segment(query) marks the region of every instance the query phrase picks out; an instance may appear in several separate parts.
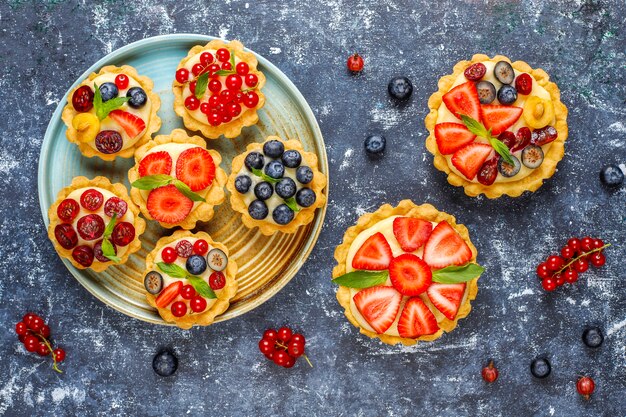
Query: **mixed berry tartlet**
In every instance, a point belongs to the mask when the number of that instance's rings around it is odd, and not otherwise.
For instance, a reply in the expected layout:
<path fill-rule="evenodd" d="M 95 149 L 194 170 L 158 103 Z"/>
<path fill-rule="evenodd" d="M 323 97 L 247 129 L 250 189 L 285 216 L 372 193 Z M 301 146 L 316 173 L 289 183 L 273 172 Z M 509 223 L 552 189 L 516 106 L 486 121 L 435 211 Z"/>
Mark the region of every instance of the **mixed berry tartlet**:
<path fill-rule="evenodd" d="M 346 231 L 342 244 L 335 249 L 335 258 L 339 264 L 333 269 L 333 282 L 340 286 L 337 292 L 337 298 L 350 322 L 360 328 L 360 332 L 372 338 L 378 338 L 385 343 L 411 345 L 421 341 L 432 341 L 455 328 L 459 319 L 466 317 L 471 309 L 470 302 L 475 299 L 478 290 L 477 281 L 483 270 L 476 262 L 477 251 L 470 240 L 468 231 L 465 226 L 456 224 L 454 216 L 438 211 L 430 204 L 418 206 L 409 200 L 403 200 L 396 208 L 386 204 L 373 213 L 361 216 L 357 224 Z"/>
<path fill-rule="evenodd" d="M 505 194 L 516 197 L 527 191 L 535 191 L 554 174 L 557 165 L 564 155 L 564 143 L 568 136 L 567 109 L 560 99 L 560 91 L 543 70 L 531 68 L 527 63 L 520 61 L 512 62 L 505 56 L 490 57 L 478 54 L 473 56 L 471 61 L 462 61 L 455 65 L 453 74 L 441 77 L 438 84 L 439 90 L 431 96 L 428 103 L 430 112 L 424 121 L 430 134 L 426 141 L 427 148 L 434 156 L 434 167 L 448 174 L 448 183 L 457 186 L 463 186 L 466 194 L 473 197 L 483 193 L 489 198 L 497 198 Z"/>
<path fill-rule="evenodd" d="M 129 170 L 128 175 L 131 186 L 131 197 L 140 208 L 142 213 L 147 219 L 158 221 L 161 226 L 168 228 L 179 226 L 185 229 L 193 229 L 198 221 L 208 221 L 214 216 L 214 207 L 225 200 L 224 186 L 228 180 L 224 170 L 219 167 L 222 159 L 218 151 L 206 149 L 206 142 L 198 136 L 188 136 L 183 129 L 175 129 L 168 135 L 159 135 L 137 150 L 135 157 L 136 165 Z"/>
<path fill-rule="evenodd" d="M 228 250 L 225 245 L 213 241 L 209 235 L 203 232 L 193 234 L 188 231 L 179 230 L 172 235 L 159 239 L 154 249 L 146 258 L 146 270 L 143 281 L 147 292 L 147 302 L 156 309 L 165 321 L 174 323 L 181 328 L 188 329 L 193 325 L 209 325 L 229 307 L 230 301 L 237 292 L 238 284 L 236 280 L 237 266 L 234 261 L 228 258 Z"/>
<path fill-rule="evenodd" d="M 242 128 L 256 124 L 258 120 L 257 111 L 265 104 L 265 97 L 260 91 L 265 83 L 265 77 L 257 68 L 257 59 L 253 53 L 245 51 L 243 45 L 237 41 L 226 42 L 219 40 L 214 40 L 203 46 L 194 46 L 178 65 L 173 84 L 173 90 L 175 97 L 174 108 L 176 113 L 182 117 L 186 128 L 203 133 L 207 138 L 216 139 L 222 135 L 228 138 L 236 138 L 240 133 Z"/>
<path fill-rule="evenodd" d="M 136 149 L 148 141 L 153 133 L 160 129 L 161 120 L 157 115 L 160 105 L 160 98 L 153 91 L 153 81 L 147 77 L 140 76 L 133 67 L 125 65 L 121 67 L 113 66 L 105 66 L 97 73 L 90 74 L 80 85 L 69 93 L 68 102 L 63 111 L 62 118 L 67 127 L 66 136 L 70 142 L 77 144 L 82 154 L 87 157 L 97 156 L 106 161 L 112 161 L 117 157 L 128 158 L 132 157 Z"/>
<path fill-rule="evenodd" d="M 139 217 L 139 210 L 132 202 L 125 187 L 120 183 L 112 184 L 106 177 L 96 177 L 90 180 L 85 177 L 75 177 L 70 185 L 59 192 L 57 199 L 48 212 L 50 221 L 48 235 L 59 255 L 69 260 L 76 268 L 83 269 L 90 268 L 97 272 L 103 271 L 112 264 L 124 264 L 130 255 L 141 248 L 139 237 L 145 230 L 145 221 Z"/>
<path fill-rule="evenodd" d="M 233 159 L 231 173 L 228 179 L 227 188 L 231 194 L 230 200 L 233 210 L 241 213 L 244 225 L 249 228 L 259 227 L 260 232 L 265 235 L 271 235 L 276 232 L 293 233 L 301 226 L 310 223 L 313 219 L 317 208 L 324 206 L 326 198 L 322 191 L 328 182 L 326 176 L 318 170 L 318 160 L 314 153 L 304 151 L 301 143 L 296 140 L 283 141 L 278 136 L 269 136 L 264 143 L 250 143 L 246 151 Z"/>

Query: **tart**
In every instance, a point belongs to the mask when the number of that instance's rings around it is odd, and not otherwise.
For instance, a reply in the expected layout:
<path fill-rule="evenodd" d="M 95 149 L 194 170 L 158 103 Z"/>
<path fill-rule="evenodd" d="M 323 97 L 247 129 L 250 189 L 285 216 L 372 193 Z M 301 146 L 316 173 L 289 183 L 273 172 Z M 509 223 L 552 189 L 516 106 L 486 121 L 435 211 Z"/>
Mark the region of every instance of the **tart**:
<path fill-rule="evenodd" d="M 429 134 L 425 146 L 434 156 L 434 166 L 445 173 L 450 184 L 463 187 L 466 194 L 473 197 L 484 193 L 488 198 L 497 198 L 505 194 L 515 198 L 525 191 L 535 191 L 554 174 L 557 165 L 564 155 L 564 143 L 568 136 L 567 107 L 561 102 L 559 89 L 542 69 L 534 69 L 522 61 L 511 62 L 507 57 L 498 55 L 492 58 L 478 53 L 470 60 L 457 63 L 452 74 L 442 77 L 438 82 L 439 90 L 430 97 L 428 104 L 430 111 L 425 121 Z"/>
<path fill-rule="evenodd" d="M 173 91 L 175 96 L 174 107 L 176 113 L 181 117 L 186 128 L 193 131 L 198 131 L 208 138 L 217 139 L 222 135 L 228 138 L 236 138 L 244 127 L 255 125 L 258 121 L 258 111 L 265 103 L 265 97 L 260 90 L 265 85 L 265 76 L 257 68 L 258 63 L 254 54 L 244 50 L 243 45 L 237 41 L 225 42 L 221 40 L 212 40 L 204 46 L 200 45 L 194 46 L 178 65 L 173 84 Z"/>
<path fill-rule="evenodd" d="M 90 268 L 99 273 L 111 265 L 125 263 L 131 254 L 138 251 L 141 247 L 139 236 L 145 231 L 145 221 L 139 217 L 139 210 L 132 202 L 124 185 L 117 183 L 112 185 L 106 177 L 96 177 L 91 180 L 85 177 L 80 176 L 73 179 L 71 185 L 60 191 L 54 204 L 50 208 L 48 214 L 50 222 L 48 229 L 48 235 L 59 255 L 67 259 L 78 269 Z"/>
<path fill-rule="evenodd" d="M 149 304 L 157 309 L 163 319 L 185 329 L 189 329 L 193 325 L 209 325 L 229 307 L 230 301 L 237 292 L 238 284 L 236 280 L 237 266 L 235 262 L 228 258 L 228 250 L 225 245 L 215 241 L 205 232 L 192 233 L 188 231 L 179 230 L 172 235 L 159 239 L 154 249 L 146 258 L 146 269 L 143 282 L 147 292 L 146 298 Z"/>
<path fill-rule="evenodd" d="M 314 153 L 304 151 L 301 143 L 296 140 L 284 141 L 276 136 L 269 136 L 264 143 L 250 143 L 245 152 L 233 158 L 231 174 L 228 179 L 227 188 L 231 194 L 230 201 L 233 209 L 241 213 L 244 225 L 249 228 L 258 227 L 262 234 L 271 235 L 276 232 L 293 233 L 301 226 L 310 223 L 313 219 L 317 208 L 324 206 L 326 198 L 322 191 L 328 182 L 326 176 L 318 170 L 318 160 Z"/>
<path fill-rule="evenodd" d="M 432 341 L 451 331 L 457 326 L 458 320 L 468 315 L 478 290 L 477 281 L 483 270 L 476 262 L 477 251 L 470 240 L 467 228 L 456 223 L 455 218 L 428 204 L 418 206 L 409 200 L 402 200 L 396 208 L 385 203 L 376 212 L 361 216 L 355 226 L 349 228 L 344 235 L 342 244 L 336 248 L 334 257 L 338 263 L 333 270 L 333 282 L 339 285 L 337 298 L 350 322 L 364 334 L 388 344 L 412 345 L 420 341 Z"/>
<path fill-rule="evenodd" d="M 148 141 L 153 133 L 160 129 L 161 120 L 157 115 L 160 105 L 160 97 L 152 91 L 154 82 L 147 77 L 139 75 L 133 67 L 125 65 L 121 67 L 113 66 L 105 66 L 97 73 L 92 73 L 78 86 L 69 93 L 68 102 L 62 113 L 62 119 L 67 127 L 66 136 L 69 141 L 76 144 L 84 156 L 89 157 L 97 156 L 105 161 L 113 161 L 116 157 L 127 158 L 132 157 L 136 149 Z"/>
<path fill-rule="evenodd" d="M 224 186 L 227 180 L 226 173 L 219 166 L 222 160 L 221 156 L 217 151 L 206 149 L 206 141 L 198 136 L 188 136 L 183 129 L 175 129 L 168 135 L 159 135 L 138 149 L 135 155 L 135 166 L 130 169 L 128 175 L 131 186 L 131 198 L 140 208 L 142 213 L 147 219 L 158 221 L 162 227 L 171 228 L 178 226 L 184 229 L 193 229 L 198 221 L 208 221 L 214 216 L 214 207 L 225 200 Z"/>

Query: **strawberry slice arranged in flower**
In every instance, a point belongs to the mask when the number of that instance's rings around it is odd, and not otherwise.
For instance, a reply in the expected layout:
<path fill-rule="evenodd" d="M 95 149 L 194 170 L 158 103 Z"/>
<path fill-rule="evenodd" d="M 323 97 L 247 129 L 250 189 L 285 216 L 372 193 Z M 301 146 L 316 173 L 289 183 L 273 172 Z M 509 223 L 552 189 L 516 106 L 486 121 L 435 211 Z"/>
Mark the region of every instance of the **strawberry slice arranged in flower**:
<path fill-rule="evenodd" d="M 185 219 L 193 207 L 194 202 L 184 195 L 173 185 L 168 185 L 151 190 L 147 200 L 147 209 L 151 216 L 157 221 L 171 224 L 178 223 Z"/>
<path fill-rule="evenodd" d="M 441 221 L 434 229 L 424 248 L 423 260 L 429 265 L 434 268 L 443 268 L 452 265 L 462 266 L 472 259 L 472 251 L 463 239 L 446 221 Z"/>
<path fill-rule="evenodd" d="M 388 330 L 393 323 L 399 310 L 402 299 L 402 295 L 392 287 L 388 286 L 374 286 L 360 291 L 354 295 L 353 300 L 358 310 L 364 318 L 377 333 L 381 334 Z"/>
<path fill-rule="evenodd" d="M 207 150 L 199 147 L 195 147 L 183 151 L 179 156 L 176 165 L 176 177 L 189 186 L 192 191 L 200 191 L 210 186 L 215 176 L 216 168 L 213 159 Z"/>
<path fill-rule="evenodd" d="M 398 322 L 398 332 L 401 337 L 412 338 L 416 338 L 425 335 L 430 335 L 435 333 L 440 329 L 434 315 L 426 305 L 422 299 L 418 297 L 413 297 L 408 300 L 405 305 Z"/>
<path fill-rule="evenodd" d="M 432 231 L 432 224 L 425 220 L 407 217 L 396 217 L 393 222 L 393 232 L 395 237 L 403 251 L 408 252 L 414 252 L 426 242 Z"/>
<path fill-rule="evenodd" d="M 172 166 L 172 159 L 169 153 L 165 151 L 156 152 L 150 153 L 142 159 L 139 165 L 139 173 L 140 177 L 151 175 L 163 174 L 168 175 L 170 174 Z"/>
<path fill-rule="evenodd" d="M 476 135 L 469 131 L 465 125 L 458 123 L 440 123 L 435 126 L 434 132 L 438 148 L 441 154 L 453 154 L 453 153 L 474 141 Z"/>
<path fill-rule="evenodd" d="M 427 295 L 433 304 L 444 316 L 450 320 L 455 318 L 461 303 L 465 291 L 466 285 L 465 283 L 448 284 L 434 283 L 427 289 Z"/>
<path fill-rule="evenodd" d="M 482 143 L 472 143 L 455 152 L 451 159 L 452 164 L 466 177 L 471 180 L 474 179 L 481 168 L 483 164 L 492 153 L 494 149 L 490 145 Z"/>
<path fill-rule="evenodd" d="M 460 115 L 466 115 L 471 117 L 476 120 L 481 121 L 481 106 L 476 87 L 473 81 L 469 81 L 455 87 L 443 96 L 442 99 L 446 106 L 456 117 L 460 119 Z"/>
<path fill-rule="evenodd" d="M 405 253 L 393 259 L 389 266 L 389 276 L 394 287 L 402 294 L 408 296 L 413 296 L 418 295 L 426 291 L 432 282 L 432 273 L 429 266 L 421 259 L 417 256 L 409 253 Z"/>
<path fill-rule="evenodd" d="M 492 135 L 497 136 L 505 131 L 514 124 L 515 124 L 522 114 L 524 109 L 515 106 L 493 105 L 482 105 L 482 120 L 485 127 L 491 130 Z"/>
<path fill-rule="evenodd" d="M 112 119 L 119 125 L 123 128 L 130 138 L 134 138 L 144 131 L 146 125 L 144 121 L 139 117 L 131 113 L 121 110 L 113 110 L 107 115 Z"/>
<path fill-rule="evenodd" d="M 367 239 L 355 254 L 352 261 L 352 266 L 354 269 L 367 270 L 384 270 L 388 268 L 393 256 L 391 248 L 383 233 L 378 232 Z"/>

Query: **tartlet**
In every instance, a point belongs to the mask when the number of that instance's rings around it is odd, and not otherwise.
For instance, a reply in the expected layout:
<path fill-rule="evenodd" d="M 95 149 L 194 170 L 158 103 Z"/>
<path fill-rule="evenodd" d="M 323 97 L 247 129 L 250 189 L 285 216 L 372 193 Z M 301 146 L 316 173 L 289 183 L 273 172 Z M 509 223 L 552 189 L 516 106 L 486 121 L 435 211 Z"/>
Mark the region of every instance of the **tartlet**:
<path fill-rule="evenodd" d="M 174 100 L 174 110 L 182 118 L 186 129 L 200 132 L 209 139 L 216 139 L 223 135 L 227 138 L 236 138 L 244 127 L 255 125 L 258 121 L 258 111 L 265 103 L 265 97 L 261 91 L 266 81 L 265 76 L 257 69 L 258 61 L 253 53 L 245 51 L 241 42 L 235 41 L 225 42 L 221 40 L 213 40 L 203 46 L 198 44 L 189 51 L 187 56 L 180 61 L 173 84 Z"/>
<path fill-rule="evenodd" d="M 107 161 L 113 161 L 116 157 L 127 158 L 132 157 L 136 149 L 148 141 L 153 133 L 160 129 L 161 121 L 157 114 L 161 104 L 159 96 L 153 92 L 153 81 L 148 77 L 139 75 L 134 67 L 126 65 L 120 66 L 104 66 L 98 73 L 92 73 L 68 94 L 68 104 L 63 108 L 62 119 L 67 127 L 66 136 L 69 141 L 77 145 L 81 153 L 87 157 L 98 157 Z M 95 87 L 97 85 L 102 101 L 100 105 Z M 130 98 L 126 102 L 122 102 L 121 98 Z"/>
<path fill-rule="evenodd" d="M 456 328 L 459 319 L 466 317 L 471 312 L 471 301 L 475 299 L 478 289 L 477 281 L 483 269 L 476 264 L 477 251 L 471 241 L 466 227 L 456 223 L 454 217 L 438 210 L 430 204 L 416 205 L 411 200 L 403 200 L 395 208 L 387 203 L 374 212 L 362 215 L 356 225 L 347 229 L 342 244 L 336 248 L 334 256 L 338 264 L 333 269 L 334 282 L 340 285 L 336 295 L 349 321 L 368 337 L 377 338 L 387 344 L 413 345 L 419 341 L 433 341 Z M 451 283 L 442 278 L 442 274 L 458 266 L 465 270 L 465 279 Z M 367 278 L 376 281 L 366 282 Z"/>
<path fill-rule="evenodd" d="M 453 73 L 442 77 L 438 83 L 438 91 L 429 98 L 428 104 L 430 111 L 424 122 L 430 133 L 426 140 L 426 147 L 434 156 L 434 167 L 447 174 L 449 184 L 463 187 L 466 194 L 473 197 L 483 194 L 489 198 L 497 198 L 505 194 L 515 198 L 525 191 L 535 191 L 554 174 L 557 165 L 564 155 L 564 143 L 568 136 L 567 109 L 560 99 L 560 91 L 556 84 L 550 81 L 547 73 L 541 69 L 534 69 L 522 61 L 511 62 L 507 57 L 498 55 L 492 58 L 482 54 L 475 54 L 470 61 L 461 61 L 454 66 Z M 513 157 L 507 162 L 500 152 L 494 151 L 493 145 L 483 134 L 475 137 L 476 131 L 468 131 L 466 121 L 461 121 L 461 113 L 477 121 L 504 145 Z"/>
<path fill-rule="evenodd" d="M 135 165 L 129 170 L 128 175 L 131 186 L 131 199 L 139 206 L 142 213 L 148 220 L 157 220 L 162 227 L 171 228 L 178 226 L 185 229 L 193 229 L 198 221 L 208 221 L 214 216 L 214 208 L 225 200 L 224 186 L 228 177 L 220 165 L 222 158 L 216 150 L 206 149 L 206 141 L 198 136 L 188 136 L 183 129 L 175 129 L 168 135 L 158 135 L 135 152 Z M 138 180 L 168 176 L 171 178 L 145 187 L 140 187 Z M 176 186 L 177 180 L 188 186 L 190 191 L 205 201 L 191 199 Z"/>
<path fill-rule="evenodd" d="M 49 220 L 48 235 L 59 255 L 67 259 L 78 269 L 90 268 L 99 273 L 115 263 L 124 264 L 130 256 L 141 248 L 139 237 L 145 230 L 145 221 L 139 217 L 139 210 L 132 202 L 124 185 L 118 183 L 112 184 L 107 178 L 99 176 L 91 180 L 85 177 L 80 176 L 73 179 L 71 185 L 62 189 L 48 211 Z M 112 244 L 112 253 L 102 248 L 105 239 Z M 114 215 L 116 221 L 111 225 Z"/>
<path fill-rule="evenodd" d="M 271 235 L 277 232 L 294 233 L 300 227 L 313 221 L 316 209 L 324 206 L 327 197 L 322 193 L 327 183 L 327 177 L 318 170 L 317 156 L 311 152 L 304 151 L 302 144 L 296 140 L 284 141 L 276 136 L 269 136 L 264 143 L 252 143 L 248 145 L 246 151 L 233 159 L 231 172 L 226 186 L 231 195 L 230 200 L 233 210 L 241 213 L 244 225 L 251 229 L 257 227 L 262 234 Z"/>

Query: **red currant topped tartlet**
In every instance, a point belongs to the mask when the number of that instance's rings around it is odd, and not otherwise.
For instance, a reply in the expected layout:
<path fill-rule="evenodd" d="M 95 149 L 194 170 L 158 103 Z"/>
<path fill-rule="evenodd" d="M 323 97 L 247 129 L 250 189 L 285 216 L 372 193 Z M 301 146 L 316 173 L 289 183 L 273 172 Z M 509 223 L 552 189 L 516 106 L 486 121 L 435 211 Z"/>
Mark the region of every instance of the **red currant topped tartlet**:
<path fill-rule="evenodd" d="M 409 200 L 402 200 L 396 208 L 386 204 L 373 213 L 362 215 L 357 224 L 346 231 L 343 242 L 335 251 L 335 258 L 339 264 L 333 269 L 333 282 L 339 285 L 337 297 L 351 323 L 360 328 L 361 333 L 389 344 L 401 343 L 407 345 L 415 344 L 418 340 L 432 341 L 455 328 L 459 319 L 467 316 L 471 309 L 470 301 L 475 299 L 478 290 L 477 281 L 484 269 L 476 263 L 477 251 L 470 241 L 468 231 L 465 226 L 456 224 L 454 216 L 438 211 L 430 204 L 418 206 Z"/>
<path fill-rule="evenodd" d="M 78 145 L 82 155 L 89 157 L 97 156 L 104 160 L 111 161 L 117 157 L 128 158 L 132 157 L 136 149 L 148 141 L 153 133 L 159 130 L 162 120 L 156 115 L 160 107 L 160 99 L 153 91 L 153 82 L 148 77 L 140 76 L 133 67 L 125 65 L 121 67 L 111 66 L 103 67 L 97 74 L 93 73 L 69 94 L 68 103 L 63 110 L 62 118 L 67 127 L 66 135 L 69 141 Z"/>
<path fill-rule="evenodd" d="M 228 308 L 231 298 L 236 294 L 238 286 L 236 279 L 237 266 L 233 260 L 228 258 L 228 250 L 225 245 L 213 241 L 209 235 L 203 232 L 194 233 L 179 230 L 171 236 L 160 238 L 154 249 L 146 258 L 146 268 L 144 279 L 148 303 L 157 309 L 164 321 L 175 323 L 180 328 L 188 329 L 193 325 L 209 325 Z"/>
<path fill-rule="evenodd" d="M 236 138 L 240 133 L 242 128 L 256 124 L 258 120 L 257 111 L 265 104 L 265 97 L 260 91 L 265 83 L 265 77 L 257 68 L 257 59 L 253 53 L 245 51 L 242 44 L 237 41 L 226 42 L 219 40 L 213 40 L 204 46 L 198 45 L 192 48 L 184 59 L 179 63 L 173 84 L 175 99 L 174 107 L 177 114 L 182 117 L 185 127 L 191 130 L 202 132 L 207 138 L 216 139 L 222 135 L 228 138 Z"/>
<path fill-rule="evenodd" d="M 75 177 L 70 185 L 59 192 L 57 200 L 50 208 L 48 213 L 50 221 L 48 235 L 59 255 L 69 260 L 76 268 L 83 269 L 90 268 L 97 272 L 103 271 L 112 264 L 124 264 L 130 255 L 141 248 L 139 237 L 145 230 L 145 221 L 139 217 L 139 210 L 131 201 L 123 184 L 111 184 L 106 177 L 97 177 L 91 180 L 84 177 Z"/>
<path fill-rule="evenodd" d="M 131 185 L 131 197 L 140 208 L 143 215 L 150 220 L 156 220 L 164 227 L 171 228 L 179 226 L 185 229 L 192 229 L 198 221 L 208 221 L 214 216 L 214 206 L 221 204 L 225 200 L 224 186 L 228 178 L 220 165 L 222 159 L 218 151 L 206 149 L 206 142 L 198 136 L 188 136 L 183 129 L 175 129 L 168 135 L 159 135 L 137 150 L 135 157 L 136 165 L 130 169 L 128 174 Z"/>
<path fill-rule="evenodd" d="M 426 141 L 427 148 L 435 156 L 434 163 L 438 169 L 448 174 L 448 183 L 457 186 L 463 186 L 467 195 L 476 196 L 483 193 L 489 198 L 497 198 L 504 194 L 514 197 L 521 195 L 525 191 L 534 191 L 540 187 L 544 180 L 551 177 L 564 154 L 564 143 L 568 134 L 566 119 L 567 109 L 560 100 L 560 91 L 543 70 L 533 69 L 523 61 L 512 62 L 505 56 L 496 56 L 491 59 L 485 55 L 476 54 L 471 61 L 462 61 L 455 65 L 453 74 L 445 76 L 439 80 L 439 91 L 430 96 L 429 103 L 430 112 L 424 121 L 430 134 Z"/>

